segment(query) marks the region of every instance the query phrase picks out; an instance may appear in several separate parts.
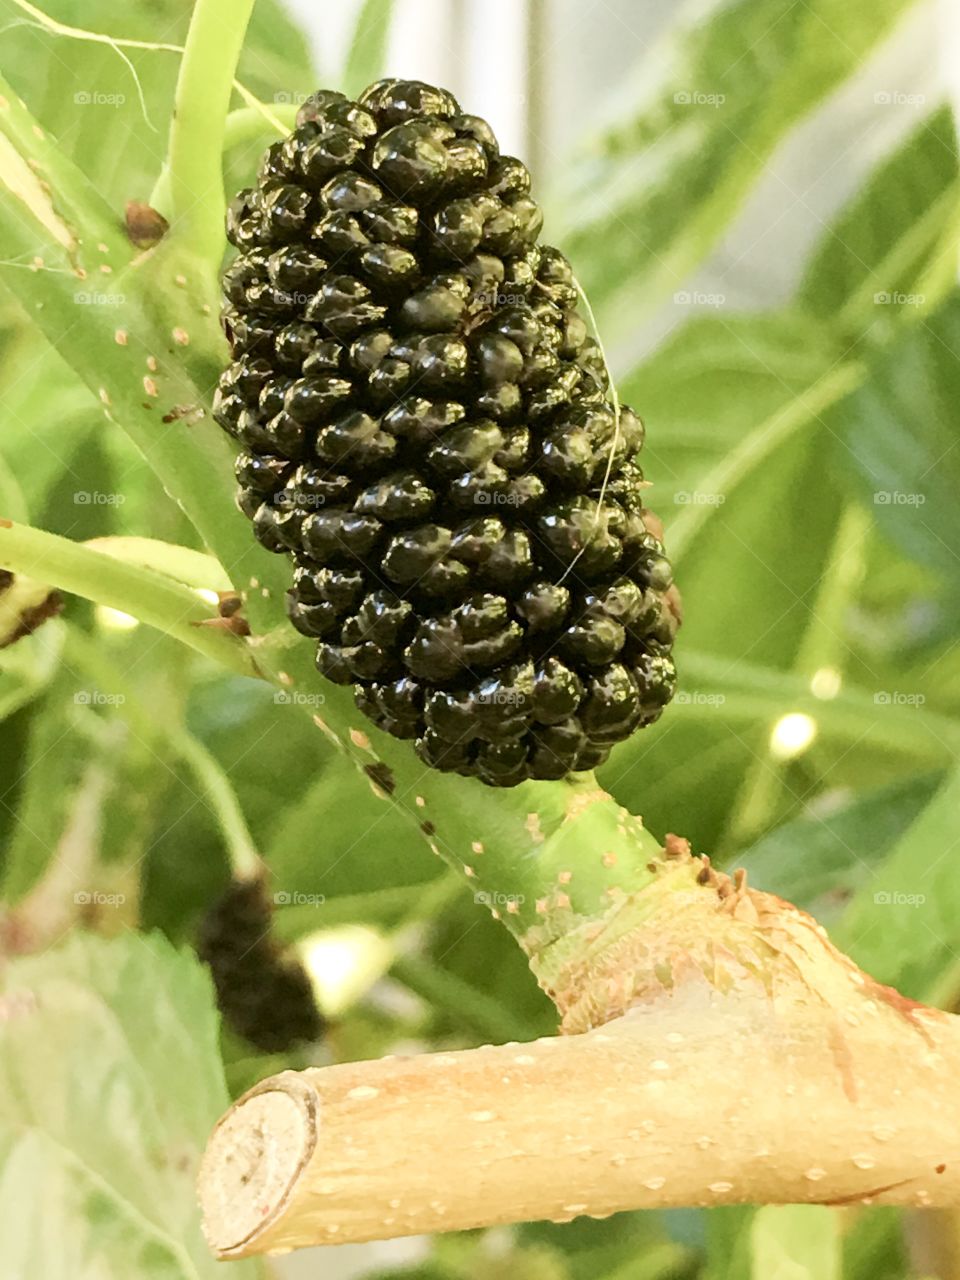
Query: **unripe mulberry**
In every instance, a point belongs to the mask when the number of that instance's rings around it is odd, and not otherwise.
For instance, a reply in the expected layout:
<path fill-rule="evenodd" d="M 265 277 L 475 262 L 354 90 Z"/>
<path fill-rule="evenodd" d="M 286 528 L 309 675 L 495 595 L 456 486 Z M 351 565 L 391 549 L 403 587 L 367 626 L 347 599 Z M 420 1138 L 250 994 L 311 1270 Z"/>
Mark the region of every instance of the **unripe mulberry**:
<path fill-rule="evenodd" d="M 234 356 L 216 391 L 216 419 L 238 442 L 239 503 L 265 548 L 292 556 L 295 567 L 287 608 L 294 627 L 317 641 L 317 665 L 325 678 L 353 687 L 358 707 L 385 731 L 410 741 L 425 763 L 507 787 L 528 778 L 556 778 L 603 763 L 612 745 L 659 717 L 676 684 L 671 649 L 677 622 L 669 564 L 642 502 L 642 423 L 628 407 L 615 405 L 601 352 L 577 309 L 578 288 L 564 254 L 538 242 L 542 219 L 523 163 L 500 152 L 488 124 L 462 112 L 452 94 L 419 82 L 383 80 L 352 102 L 338 92 L 319 92 L 303 106 L 291 136 L 267 149 L 255 188 L 240 192 L 228 210 L 228 237 L 239 252 L 224 275 L 224 323 Z"/>

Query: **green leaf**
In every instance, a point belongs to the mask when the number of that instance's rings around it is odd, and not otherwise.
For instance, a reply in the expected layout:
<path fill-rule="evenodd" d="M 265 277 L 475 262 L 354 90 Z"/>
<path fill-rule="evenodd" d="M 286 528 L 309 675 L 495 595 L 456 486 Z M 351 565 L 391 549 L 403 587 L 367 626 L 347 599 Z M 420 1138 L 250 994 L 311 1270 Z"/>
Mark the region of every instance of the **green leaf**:
<path fill-rule="evenodd" d="M 22 95 L 27 98 L 46 130 L 61 136 L 67 153 L 78 163 L 119 214 L 128 199 L 146 200 L 159 172 L 180 57 L 176 51 L 126 48 L 122 50 L 129 62 L 107 45 L 61 35 L 39 27 L 13 0 L 0 0 L 0 22 L 4 31 L 2 69 Z M 277 0 L 257 0 L 239 70 L 240 80 L 257 95 L 269 101 L 277 91 L 300 92 L 312 88 L 312 72 L 304 36 Z M 42 7 L 53 19 L 81 30 L 177 46 L 184 42 L 191 6 L 180 0 L 127 0 L 120 10 L 111 0 L 46 0 Z M 232 157 L 231 180 L 243 157 Z M 249 166 L 235 183 L 239 188 Z"/>
<path fill-rule="evenodd" d="M 960 451 L 957 447 L 955 406 L 960 398 L 960 372 L 956 354 L 960 349 L 960 294 L 955 292 L 946 304 L 922 324 L 907 328 L 892 347 L 874 360 L 863 386 L 834 410 L 829 419 L 847 472 L 855 477 L 857 492 L 870 504 L 880 528 L 894 544 L 915 561 L 936 568 L 956 589 L 960 584 L 960 507 L 955 498 L 960 489 Z"/>
<path fill-rule="evenodd" d="M 916 999 L 932 999 L 936 982 L 949 970 L 957 986 L 956 958 L 960 948 L 960 890 L 956 873 L 957 832 L 960 825 L 960 771 L 955 771 L 944 781 L 935 796 L 894 845 L 890 853 L 856 895 L 834 931 L 834 940 L 874 977 Z"/>
<path fill-rule="evenodd" d="M 33 634 L 0 651 L 0 722 L 27 704 L 46 688 L 56 672 L 62 647 L 63 628 L 50 621 Z"/>
<path fill-rule="evenodd" d="M 753 1280 L 751 1270 L 751 1226 L 757 1211 L 749 1207 L 731 1205 L 710 1210 L 705 1214 L 708 1250 L 705 1268 L 701 1280 Z"/>
<path fill-rule="evenodd" d="M 228 1274 L 210 1255 L 201 1237 L 194 1179 L 200 1150 L 227 1101 L 217 1047 L 218 1028 L 209 980 L 193 957 L 177 952 L 158 936 L 126 936 L 109 941 L 78 935 L 57 950 L 12 962 L 4 971 L 0 1041 L 0 1268 L 4 1275 L 71 1278 L 95 1273 L 104 1280 L 202 1280 Z M 252 1280 L 257 1270 L 241 1262 L 229 1273 Z"/>
<path fill-rule="evenodd" d="M 697 316 L 681 327 L 653 355 L 619 382 L 620 397 L 635 405 L 646 423 L 648 435 L 643 454 L 645 474 L 653 482 L 650 503 L 663 514 L 676 541 L 677 529 L 709 518 L 719 504 L 709 499 L 727 496 L 706 491 L 704 481 L 754 431 L 760 437 L 783 418 L 823 377 L 841 354 L 827 328 L 800 312 L 787 310 L 759 315 Z M 802 416 L 796 429 L 805 425 Z"/>
<path fill-rule="evenodd" d="M 700 12 L 637 66 L 630 100 L 615 102 L 618 120 L 577 165 L 564 204 L 575 216 L 564 242 L 595 305 L 604 305 L 612 329 L 618 330 L 676 288 L 715 245 L 748 196 L 777 145 L 793 127 L 854 71 L 911 6 L 911 0 L 882 0 L 869 6 L 841 0 L 815 0 L 799 5 L 790 0 L 737 0 L 715 7 L 705 21 Z"/>
<path fill-rule="evenodd" d="M 350 96 L 355 96 L 382 74 L 390 31 L 393 9 L 393 0 L 365 0 L 357 21 L 343 76 L 343 89 Z"/>
<path fill-rule="evenodd" d="M 777 315 L 702 319 L 692 323 L 629 379 L 620 392 L 637 405 L 648 424 L 650 441 L 645 451 L 645 471 L 654 483 L 649 503 L 665 520 L 667 545 L 687 602 L 683 636 L 684 644 L 790 667 L 808 611 L 806 600 L 816 589 L 840 514 L 840 493 L 823 474 L 824 413 L 856 384 L 860 376 L 856 365 L 837 362 L 837 350 L 823 326 L 797 313 Z M 736 581 L 737 591 L 716 592 L 717 581 Z M 808 496 L 815 488 L 818 500 L 813 510 Z"/>
<path fill-rule="evenodd" d="M 837 1211 L 817 1205 L 794 1205 L 790 1206 L 767 1206 L 756 1211 L 751 1226 L 752 1260 L 751 1280 L 841 1280 L 841 1248 L 840 1219 Z"/>
<path fill-rule="evenodd" d="M 911 295 L 924 263 L 959 200 L 956 126 L 950 109 L 942 108 L 920 124 L 891 157 L 886 158 L 823 235 L 807 267 L 796 300 L 830 323 L 850 317 L 856 312 L 865 327 L 883 318 L 885 313 L 876 309 L 879 304 L 894 314 L 909 304 L 897 300 Z"/>
<path fill-rule="evenodd" d="M 804 816 L 782 825 L 760 839 L 737 858 L 737 865 L 745 868 L 753 886 L 776 894 L 811 912 L 824 924 L 831 925 L 854 892 L 873 880 L 881 861 L 934 795 L 943 777 L 939 774 L 914 777 L 887 787 L 816 800 Z"/>

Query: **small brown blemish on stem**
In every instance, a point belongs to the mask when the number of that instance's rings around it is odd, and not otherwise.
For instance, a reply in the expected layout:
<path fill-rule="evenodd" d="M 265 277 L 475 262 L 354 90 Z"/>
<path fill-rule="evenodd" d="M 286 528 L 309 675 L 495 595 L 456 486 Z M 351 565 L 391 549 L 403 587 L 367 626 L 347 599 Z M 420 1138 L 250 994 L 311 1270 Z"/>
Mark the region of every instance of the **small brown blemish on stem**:
<path fill-rule="evenodd" d="M 133 200 L 127 202 L 125 209 L 125 228 L 128 239 L 138 248 L 149 249 L 161 240 L 168 229 L 169 223 L 159 212 L 147 203 Z"/>
<path fill-rule="evenodd" d="M 363 770 L 371 781 L 388 796 L 393 795 L 396 789 L 396 782 L 392 770 L 384 761 L 377 761 L 363 765 Z"/>

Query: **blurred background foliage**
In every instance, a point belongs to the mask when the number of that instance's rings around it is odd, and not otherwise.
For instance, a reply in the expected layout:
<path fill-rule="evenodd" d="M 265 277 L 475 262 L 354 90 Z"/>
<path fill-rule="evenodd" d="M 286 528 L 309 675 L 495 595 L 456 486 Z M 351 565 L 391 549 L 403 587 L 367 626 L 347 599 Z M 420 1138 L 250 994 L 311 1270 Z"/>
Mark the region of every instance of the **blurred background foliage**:
<path fill-rule="evenodd" d="M 621 394 L 647 421 L 646 470 L 686 602 L 678 699 L 659 724 L 616 750 L 600 781 L 656 832 L 680 831 L 717 861 L 747 866 L 753 882 L 809 908 L 864 967 L 911 996 L 954 1008 L 960 996 L 960 880 L 954 872 L 960 810 L 960 503 L 960 299 L 956 287 L 960 197 L 955 119 L 932 63 L 924 91 L 890 77 L 904 33 L 943 19 L 923 0 L 732 0 L 674 15 L 653 46 L 631 36 L 623 7 L 595 6 L 589 21 L 618 46 L 624 66 L 588 121 L 569 112 L 562 163 L 550 149 L 546 236 L 570 253 L 615 361 Z M 221 829 L 191 770 L 188 742 L 200 743 L 228 774 L 280 898 L 278 933 L 310 949 L 332 1022 L 326 1041 L 292 1057 L 267 1058 L 225 1033 L 226 1082 L 234 1092 L 278 1067 L 549 1034 L 556 1020 L 511 939 L 480 911 L 394 811 L 372 806 L 368 784 L 267 688 L 223 672 L 135 621 L 71 598 L 62 617 L 0 654 L 0 938 L 8 955 L 42 950 L 71 930 L 125 936 L 138 927 L 189 945 L 202 912 L 230 876 Z M 886 1280 L 957 1275 L 954 1221 L 885 1210 L 789 1208 L 631 1215 L 308 1255 L 275 1266 L 276 1275 L 400 1275 L 429 1280 L 747 1280 Z M 75 540 L 133 533 L 196 546 L 194 532 L 57 352 L 44 343 L 11 289 L 0 296 L 0 511 Z M 52 31 L 28 6 L 2 0 L 3 73 L 115 208 L 148 196 L 161 162 L 178 61 L 175 51 L 115 49 Z M 267 103 L 293 103 L 317 84 L 306 36 L 276 0 L 258 0 L 239 77 Z M 61 23 L 150 42 L 181 43 L 190 14 L 187 0 L 49 0 L 45 11 Z M 410 6 L 364 0 L 341 56 L 327 50 L 325 81 L 356 89 L 384 69 L 390 35 L 416 39 Z M 128 1254 L 121 1226 L 63 1186 L 61 1214 L 121 1268 L 96 1275 L 207 1275 L 207 1262 L 155 1244 Z M 737 227 L 784 265 L 772 303 L 738 306 Z M 836 152 L 820 158 L 808 185 L 768 182 L 811 119 L 831 120 Z M 543 114 L 557 93 L 530 43 L 529 151 L 544 154 Z M 5 1232 L 20 1276 L 47 1273 L 41 1228 Z M 252 129 L 224 157 L 230 186 L 249 179 L 269 135 Z M 524 7 L 531 42 L 555 11 L 546 0 Z M 812 187 L 830 187 L 833 172 L 845 197 L 824 217 Z M 4 1168 L 0 1188 L 43 1175 L 42 1152 L 35 1167 Z M 0 1057 L 7 1083 L 23 1074 L 12 1049 Z M 23 1206 L 10 1192 L 0 1222 L 20 1221 Z M 91 991 L 111 985 L 88 956 Z M 156 967 L 182 964 L 156 940 Z M 466 103 L 498 122 L 496 100 Z M 135 1029 L 135 1000 L 115 990 Z"/>

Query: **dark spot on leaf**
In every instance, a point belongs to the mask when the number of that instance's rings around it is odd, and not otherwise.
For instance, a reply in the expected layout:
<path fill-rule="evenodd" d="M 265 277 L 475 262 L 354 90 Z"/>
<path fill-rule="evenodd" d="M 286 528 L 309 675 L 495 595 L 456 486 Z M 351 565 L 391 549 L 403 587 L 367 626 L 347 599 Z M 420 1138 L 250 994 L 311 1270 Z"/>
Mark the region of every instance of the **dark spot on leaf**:
<path fill-rule="evenodd" d="M 421 830 L 425 835 L 429 837 L 435 834 L 436 830 L 435 824 L 428 820 L 421 823 Z"/>

